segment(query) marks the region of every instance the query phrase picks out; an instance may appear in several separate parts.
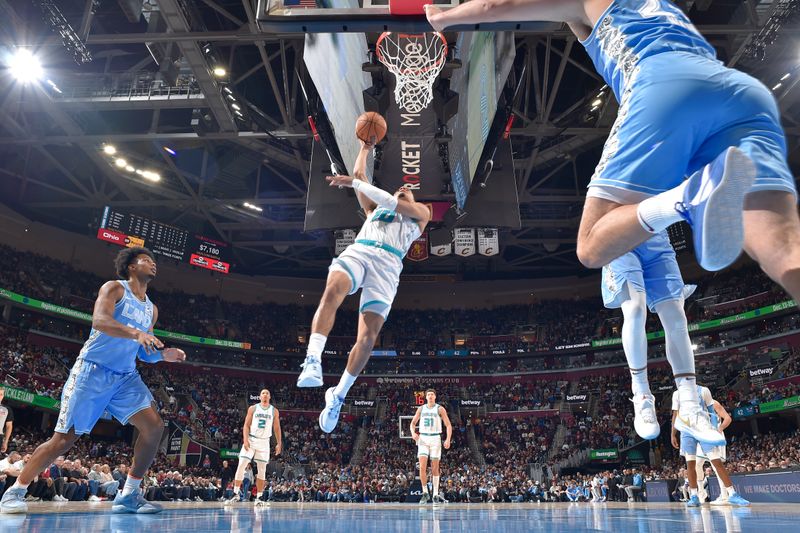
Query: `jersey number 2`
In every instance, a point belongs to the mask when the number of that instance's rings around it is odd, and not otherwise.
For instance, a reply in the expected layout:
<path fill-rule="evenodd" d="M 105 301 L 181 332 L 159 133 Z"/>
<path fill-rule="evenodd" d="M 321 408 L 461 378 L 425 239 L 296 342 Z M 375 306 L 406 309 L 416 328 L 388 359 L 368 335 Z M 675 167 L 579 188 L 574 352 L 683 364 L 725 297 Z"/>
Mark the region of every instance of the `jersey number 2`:
<path fill-rule="evenodd" d="M 264 429 L 266 426 L 267 420 L 265 419 L 261 419 L 258 421 L 258 425 L 257 428 L 260 429 Z"/>

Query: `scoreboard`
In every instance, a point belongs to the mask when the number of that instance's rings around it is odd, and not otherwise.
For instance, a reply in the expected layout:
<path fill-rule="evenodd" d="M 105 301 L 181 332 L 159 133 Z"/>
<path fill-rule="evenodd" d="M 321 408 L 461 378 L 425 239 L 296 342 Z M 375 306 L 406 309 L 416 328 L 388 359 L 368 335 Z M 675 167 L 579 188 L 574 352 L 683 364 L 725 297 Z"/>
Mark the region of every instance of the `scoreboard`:
<path fill-rule="evenodd" d="M 148 219 L 138 215 L 122 212 L 106 206 L 104 210 L 97 236 L 98 239 L 125 247 L 143 246 L 149 249 L 157 256 L 172 259 L 216 272 L 226 274 L 230 273 L 229 250 L 227 244 L 201 235 L 192 234 L 186 230 Z"/>

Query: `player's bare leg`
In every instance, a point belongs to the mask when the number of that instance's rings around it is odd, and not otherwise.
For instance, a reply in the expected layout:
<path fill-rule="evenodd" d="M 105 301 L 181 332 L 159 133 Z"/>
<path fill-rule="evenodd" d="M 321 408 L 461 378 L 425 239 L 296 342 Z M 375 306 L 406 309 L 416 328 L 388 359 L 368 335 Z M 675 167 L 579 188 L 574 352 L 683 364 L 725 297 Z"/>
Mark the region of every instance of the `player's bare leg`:
<path fill-rule="evenodd" d="M 736 260 L 742 250 L 744 239 L 743 209 L 745 197 L 757 173 L 751 159 L 736 147 L 729 147 L 710 163 L 672 189 L 647 198 L 637 204 L 624 205 L 605 199 L 590 196 L 586 201 L 578 235 L 577 254 L 580 261 L 589 268 L 599 268 L 634 248 L 654 234 L 664 230 L 672 224 L 685 220 L 692 226 L 695 253 L 701 266 L 710 271 L 720 270 Z"/>
<path fill-rule="evenodd" d="M 0 512 L 12 514 L 27 512 L 27 505 L 24 500 L 28 487 L 40 472 L 46 468 L 59 456 L 64 454 L 72 447 L 79 437 L 75 433 L 73 427 L 67 434 L 55 432 L 50 439 L 37 447 L 32 456 L 22 471 L 14 484 L 5 491 L 0 508 Z"/>
<path fill-rule="evenodd" d="M 418 457 L 420 468 L 420 480 L 422 488 L 423 495 L 419 503 L 422 504 L 428 503 L 430 499 L 427 483 L 427 478 L 428 456 L 420 456 Z"/>
<path fill-rule="evenodd" d="M 371 312 L 363 312 L 359 316 L 357 339 L 349 354 L 346 368 L 336 387 L 329 388 L 325 395 L 326 405 L 319 417 L 320 428 L 327 433 L 333 432 L 338 421 L 340 409 L 350 388 L 369 360 L 376 341 L 385 320 L 382 315 Z"/>
<path fill-rule="evenodd" d="M 432 502 L 435 503 L 446 503 L 446 500 L 440 496 L 439 492 L 440 472 L 440 459 L 431 459 L 431 469 L 433 489 Z"/>
<path fill-rule="evenodd" d="M 756 261 L 768 276 L 783 287 L 796 301 L 800 301 L 800 220 L 797 209 L 797 201 L 791 193 L 779 191 L 759 191 L 747 195 L 745 199 L 744 221 L 745 229 L 745 251 Z"/>
<path fill-rule="evenodd" d="M 297 381 L 297 387 L 318 387 L 323 385 L 321 359 L 327 338 L 335 322 L 336 312 L 352 288 L 352 282 L 349 276 L 343 272 L 335 270 L 329 272 L 326 287 L 312 321 L 311 332 L 308 344 L 306 360 L 302 365 L 303 369 Z"/>
<path fill-rule="evenodd" d="M 134 446 L 134 458 L 130 469 L 128 479 L 132 478 L 141 480 L 149 469 L 156 455 L 163 433 L 164 427 L 163 420 L 153 406 L 152 406 L 133 415 L 129 421 L 138 431 L 138 436 Z"/>
<path fill-rule="evenodd" d="M 652 234 L 646 231 L 638 221 L 636 213 L 637 204 L 624 205 L 600 198 L 590 197 L 586 199 L 579 228 L 577 242 L 577 256 L 581 263 L 588 268 L 600 268 L 614 260 L 650 238 Z"/>

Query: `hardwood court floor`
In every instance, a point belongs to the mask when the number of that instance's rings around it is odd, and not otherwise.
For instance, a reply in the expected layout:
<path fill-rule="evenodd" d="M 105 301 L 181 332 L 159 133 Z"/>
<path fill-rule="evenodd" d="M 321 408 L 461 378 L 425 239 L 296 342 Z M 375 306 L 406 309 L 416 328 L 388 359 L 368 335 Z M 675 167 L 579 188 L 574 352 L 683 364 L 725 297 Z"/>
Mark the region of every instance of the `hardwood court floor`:
<path fill-rule="evenodd" d="M 710 508 L 688 509 L 682 504 L 561 503 L 556 504 L 450 504 L 422 507 L 412 504 L 371 504 L 273 503 L 265 508 L 243 503 L 225 507 L 216 503 L 166 503 L 164 512 L 156 515 L 119 515 L 110 513 L 110 503 L 33 503 L 28 515 L 0 515 L 0 533 L 32 532 L 37 533 L 107 531 L 116 533 L 146 531 L 169 533 L 176 532 L 221 532 L 242 533 L 251 531 L 349 533 L 373 531 L 382 533 L 511 532 L 599 532 L 673 533 L 680 532 L 717 533 L 753 532 L 786 533 L 800 530 L 800 504 L 755 504 L 749 508 Z"/>

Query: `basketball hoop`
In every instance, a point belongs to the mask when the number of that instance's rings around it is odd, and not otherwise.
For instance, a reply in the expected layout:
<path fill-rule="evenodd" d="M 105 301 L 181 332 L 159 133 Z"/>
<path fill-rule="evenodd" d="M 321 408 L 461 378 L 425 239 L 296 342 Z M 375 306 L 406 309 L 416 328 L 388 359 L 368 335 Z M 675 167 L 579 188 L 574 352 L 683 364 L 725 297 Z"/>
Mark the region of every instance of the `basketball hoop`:
<path fill-rule="evenodd" d="M 447 52 L 447 41 L 439 32 L 414 34 L 383 32 L 376 44 L 376 54 L 378 58 L 397 79 L 394 93 L 397 104 L 408 113 L 419 113 L 429 105 L 433 98 L 432 88 L 435 80 L 445 64 Z"/>

